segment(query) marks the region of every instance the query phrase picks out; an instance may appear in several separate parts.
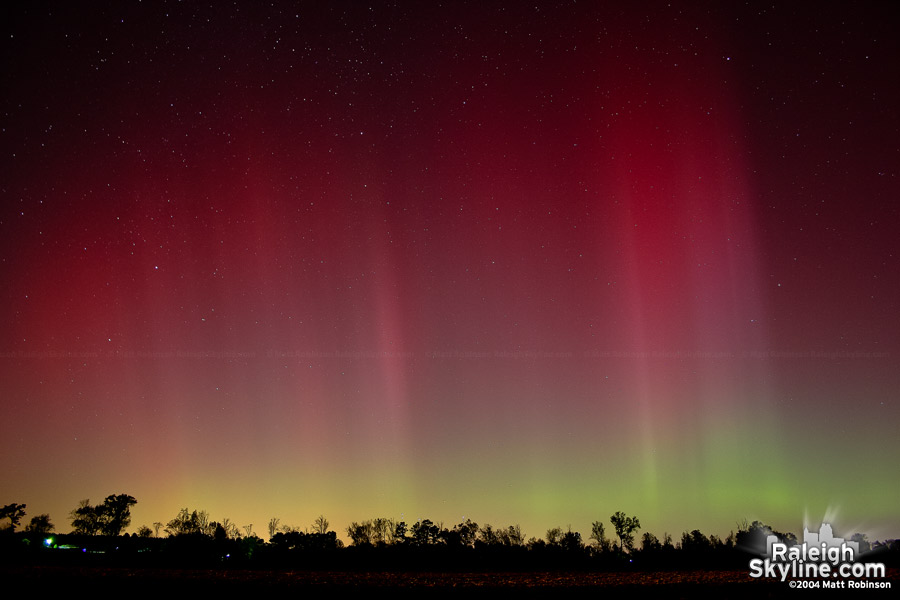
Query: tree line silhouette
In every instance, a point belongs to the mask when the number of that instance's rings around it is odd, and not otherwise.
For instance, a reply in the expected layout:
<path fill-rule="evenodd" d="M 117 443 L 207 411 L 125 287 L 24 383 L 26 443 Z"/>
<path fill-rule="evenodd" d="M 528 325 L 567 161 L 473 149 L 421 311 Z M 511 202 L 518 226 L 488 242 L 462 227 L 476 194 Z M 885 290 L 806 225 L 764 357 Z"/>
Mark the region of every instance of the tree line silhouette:
<path fill-rule="evenodd" d="M 72 533 L 54 535 L 55 527 L 47 514 L 35 515 L 22 531 L 16 531 L 25 516 L 26 505 L 13 503 L 0 508 L 0 546 L 6 560 L 72 561 L 97 564 L 124 563 L 175 567 L 210 566 L 406 570 L 441 568 L 447 570 L 528 570 L 551 569 L 661 570 L 686 568 L 719 569 L 747 569 L 748 559 L 764 550 L 768 534 L 790 545 L 798 543 L 795 534 L 775 531 L 759 521 L 743 522 L 725 539 L 696 530 L 683 533 L 677 542 L 667 532 L 660 538 L 646 531 L 636 543 L 640 520 L 619 510 L 609 517 L 610 535 L 603 521 L 593 521 L 587 543 L 573 529 L 550 528 L 543 537 L 526 538 L 519 525 L 496 527 L 467 519 L 449 528 L 425 518 L 409 524 L 401 520 L 378 518 L 352 523 L 344 529 L 351 543 L 345 545 L 322 514 L 305 530 L 283 524 L 277 517 L 268 522 L 268 542 L 254 533 L 252 525 L 240 527 L 228 518 L 213 522 L 206 511 L 183 509 L 169 521 L 140 526 L 135 534 L 121 534 L 131 524 L 131 508 L 138 502 L 130 495 L 118 493 L 95 505 L 84 499 L 69 515 Z M 900 542 L 893 540 L 871 544 L 862 533 L 850 538 L 860 543 L 861 551 L 877 557 L 877 561 L 898 564 Z"/>

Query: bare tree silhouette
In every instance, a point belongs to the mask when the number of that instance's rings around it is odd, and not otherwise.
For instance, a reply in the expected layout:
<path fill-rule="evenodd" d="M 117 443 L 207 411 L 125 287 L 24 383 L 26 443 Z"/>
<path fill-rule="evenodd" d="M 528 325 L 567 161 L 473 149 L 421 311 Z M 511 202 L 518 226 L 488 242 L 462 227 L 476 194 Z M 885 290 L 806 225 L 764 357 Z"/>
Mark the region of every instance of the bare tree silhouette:
<path fill-rule="evenodd" d="M 92 506 L 89 499 L 80 500 L 78 507 L 72 510 L 70 514 L 71 523 L 74 533 L 84 535 L 95 535 L 100 529 L 100 523 L 99 514 L 97 508 Z"/>
<path fill-rule="evenodd" d="M 610 549 L 610 541 L 606 538 L 604 524 L 600 521 L 594 521 L 592 524 L 592 532 L 589 539 L 594 540 L 595 544 L 595 549 L 600 552 L 608 552 Z"/>
<path fill-rule="evenodd" d="M 319 515 L 314 521 L 312 525 L 312 529 L 313 533 L 321 534 L 325 534 L 328 532 L 329 524 L 328 520 L 322 515 Z"/>
<path fill-rule="evenodd" d="M 42 514 L 32 517 L 32 518 L 27 526 L 26 525 L 25 531 L 34 534 L 43 536 L 52 532 L 56 528 L 52 523 L 48 514 Z"/>
<path fill-rule="evenodd" d="M 625 512 L 619 511 L 610 517 L 611 522 L 615 529 L 620 542 L 620 549 L 623 551 L 628 550 L 629 552 L 632 550 L 634 541 L 634 531 L 640 528 L 640 523 L 637 517 L 626 517 Z"/>
<path fill-rule="evenodd" d="M 23 516 L 24 518 L 26 505 L 21 504 L 12 503 L 0 508 L 0 519 L 9 519 L 9 523 L 6 528 L 13 532 L 17 526 Z"/>
<path fill-rule="evenodd" d="M 269 537 L 272 538 L 279 531 L 280 519 L 276 517 L 270 519 L 268 525 Z"/>
<path fill-rule="evenodd" d="M 135 498 L 126 494 L 121 494 L 117 495 L 110 495 L 105 499 L 103 504 L 98 507 L 100 520 L 100 527 L 102 534 L 110 536 L 117 536 L 121 534 L 122 530 L 128 527 L 131 522 L 130 508 L 138 502 Z"/>

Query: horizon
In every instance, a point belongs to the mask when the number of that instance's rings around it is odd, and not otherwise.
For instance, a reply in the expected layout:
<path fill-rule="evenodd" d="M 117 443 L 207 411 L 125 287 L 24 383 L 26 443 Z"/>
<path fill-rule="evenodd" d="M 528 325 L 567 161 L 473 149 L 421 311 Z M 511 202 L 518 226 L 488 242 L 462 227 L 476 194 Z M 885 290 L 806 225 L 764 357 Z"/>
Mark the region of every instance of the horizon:
<path fill-rule="evenodd" d="M 827 519 L 842 533 L 866 532 L 870 540 L 900 538 L 900 318 L 898 136 L 898 10 L 888 5 L 614 6 L 555 3 L 361 6 L 351 3 L 206 6 L 119 2 L 109 4 L 12 6 L 3 20 L 0 129 L 0 381 L 4 412 L 0 433 L 6 498 L 65 527 L 78 501 L 123 493 L 136 497 L 131 528 L 173 518 L 185 506 L 265 532 L 270 517 L 305 528 L 320 513 L 336 524 L 382 517 L 521 526 L 529 538 L 569 524 L 584 535 L 593 521 L 623 510 L 656 535 L 696 530 L 724 538 L 745 518 L 791 533 Z"/>
<path fill-rule="evenodd" d="M 427 518 L 436 525 L 450 529 L 468 519 L 480 526 L 490 525 L 496 528 L 520 525 L 525 541 L 533 538 L 544 539 L 549 529 L 558 528 L 579 533 L 586 546 L 591 544 L 589 537 L 593 521 L 601 521 L 606 529 L 607 537 L 615 541 L 615 534 L 610 523 L 610 517 L 594 519 L 581 528 L 570 523 L 551 525 L 535 533 L 517 521 L 503 522 L 483 521 L 466 514 L 455 520 L 443 520 L 424 515 L 410 519 L 381 514 L 349 520 L 340 526 L 325 513 L 318 514 L 305 524 L 283 519 L 278 515 L 273 515 L 259 525 L 254 521 L 245 522 L 227 515 L 216 515 L 200 507 L 183 506 L 166 519 L 138 520 L 134 515 L 139 513 L 140 500 L 136 498 L 137 502 L 130 510 L 130 524 L 121 532 L 135 535 L 140 527 L 147 526 L 152 530 L 155 522 L 162 523 L 159 537 L 169 537 L 166 527 L 182 508 L 192 512 L 206 512 L 210 523 L 222 523 L 225 518 L 235 524 L 242 538 L 247 536 L 245 526 L 252 525 L 252 534 L 269 542 L 268 528 L 269 520 L 276 517 L 279 521 L 277 532 L 291 530 L 309 533 L 315 520 L 321 515 L 329 522 L 328 529 L 335 532 L 338 538 L 346 544 L 350 541 L 347 531 L 351 523 L 360 523 L 377 518 L 386 518 L 397 522 L 404 521 L 408 526 Z M 724 541 L 742 528 L 758 522 L 774 531 L 796 535 L 798 543 L 802 543 L 804 526 L 812 532 L 817 532 L 827 525 L 835 532 L 835 537 L 847 539 L 857 533 L 864 533 L 869 543 L 900 539 L 897 535 L 882 535 L 875 532 L 885 532 L 884 528 L 865 530 L 842 526 L 840 518 L 833 509 L 826 513 L 833 520 L 805 521 L 797 528 L 783 527 L 760 518 L 745 518 L 735 520 L 734 526 L 726 532 L 716 531 L 706 531 L 698 527 L 683 528 L 679 530 L 655 530 L 646 526 L 640 515 L 623 512 L 640 520 L 642 526 L 636 529 L 635 546 L 640 546 L 641 536 L 646 532 L 654 534 L 662 541 L 665 534 L 670 535 L 674 546 L 680 544 L 681 535 L 699 529 L 706 537 L 715 536 Z M 48 513 L 54 528 L 53 534 L 72 534 L 70 511 L 66 513 L 65 525 L 54 519 L 53 513 L 29 511 L 26 503 L 20 502 L 26 505 L 25 515 L 16 529 L 22 531 L 31 517 Z M 86 499 L 93 505 L 101 504 L 101 500 Z"/>

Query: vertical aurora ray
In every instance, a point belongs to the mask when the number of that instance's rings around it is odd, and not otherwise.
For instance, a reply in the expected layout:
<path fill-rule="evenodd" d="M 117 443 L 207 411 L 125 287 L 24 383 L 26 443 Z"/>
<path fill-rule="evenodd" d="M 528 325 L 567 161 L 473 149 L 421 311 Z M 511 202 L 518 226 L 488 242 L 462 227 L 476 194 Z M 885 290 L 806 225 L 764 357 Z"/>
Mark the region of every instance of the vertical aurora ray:
<path fill-rule="evenodd" d="M 771 493 L 787 484 L 780 466 L 786 459 L 778 449 L 782 435 L 771 399 L 770 377 L 763 364 L 747 357 L 768 346 L 760 267 L 758 218 L 749 200 L 754 192 L 739 174 L 748 171 L 737 104 L 721 83 L 727 75 L 706 58 L 632 74 L 628 58 L 609 77 L 617 81 L 619 94 L 603 101 L 621 109 L 607 124 L 606 140 L 597 153 L 602 165 L 600 184 L 612 183 L 610 206 L 618 213 L 616 247 L 621 249 L 622 288 L 627 289 L 625 351 L 634 355 L 628 375 L 632 385 L 642 504 L 650 514 L 670 520 L 672 511 L 699 516 L 718 512 L 718 505 L 735 503 L 739 496 L 750 500 L 743 510 L 772 505 L 756 492 Z M 766 467 L 760 472 L 749 455 L 765 453 Z M 702 54 L 719 57 L 722 53 L 712 41 Z M 638 50 L 629 60 L 639 63 Z"/>

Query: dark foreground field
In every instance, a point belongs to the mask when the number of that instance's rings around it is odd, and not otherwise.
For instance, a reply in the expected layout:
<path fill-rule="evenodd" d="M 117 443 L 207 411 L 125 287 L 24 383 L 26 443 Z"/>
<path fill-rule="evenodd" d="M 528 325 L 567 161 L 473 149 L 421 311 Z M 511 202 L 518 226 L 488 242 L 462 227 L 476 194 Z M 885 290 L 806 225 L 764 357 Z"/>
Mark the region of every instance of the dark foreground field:
<path fill-rule="evenodd" d="M 169 593 L 235 591 L 324 593 L 342 589 L 391 591 L 393 596 L 405 592 L 418 595 L 424 592 L 458 593 L 467 595 L 508 591 L 527 596 L 561 594 L 605 598 L 632 597 L 641 592 L 664 598 L 695 598 L 699 596 L 725 598 L 762 598 L 832 591 L 820 589 L 794 590 L 785 582 L 753 579 L 744 571 L 696 571 L 629 573 L 572 573 L 550 572 L 520 573 L 453 573 L 423 572 L 419 573 L 319 571 L 208 570 L 97 568 L 31 566 L 1 568 L 0 575 L 5 582 L 20 581 L 33 590 L 71 592 L 81 589 L 93 592 L 128 592 L 135 591 L 165 594 Z M 896 588 L 891 590 L 832 590 L 845 593 L 869 591 L 895 593 L 900 576 L 896 570 L 890 570 L 887 578 Z"/>

